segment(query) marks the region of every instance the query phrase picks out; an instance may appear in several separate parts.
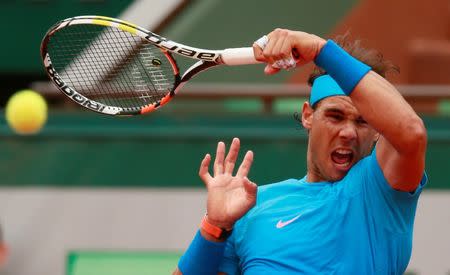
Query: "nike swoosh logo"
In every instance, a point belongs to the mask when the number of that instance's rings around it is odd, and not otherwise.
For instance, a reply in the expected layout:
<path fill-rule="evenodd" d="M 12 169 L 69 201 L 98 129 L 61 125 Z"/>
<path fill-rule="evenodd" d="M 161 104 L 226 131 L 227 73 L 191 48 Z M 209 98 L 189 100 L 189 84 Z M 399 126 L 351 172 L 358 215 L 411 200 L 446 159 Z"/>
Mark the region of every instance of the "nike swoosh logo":
<path fill-rule="evenodd" d="M 302 216 L 303 212 L 302 214 L 300 214 L 293 218 L 289 220 L 284 222 L 281 220 L 280 219 L 276 225 L 276 229 L 277 228 L 279 229 L 284 227 L 288 225 L 296 220 L 301 216 Z"/>

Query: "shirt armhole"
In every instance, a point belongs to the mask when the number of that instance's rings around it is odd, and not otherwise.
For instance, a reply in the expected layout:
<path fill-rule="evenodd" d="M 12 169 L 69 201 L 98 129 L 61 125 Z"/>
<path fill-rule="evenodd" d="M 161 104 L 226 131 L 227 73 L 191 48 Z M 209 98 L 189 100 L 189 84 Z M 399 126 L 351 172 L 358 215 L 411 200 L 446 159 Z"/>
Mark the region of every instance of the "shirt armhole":
<path fill-rule="evenodd" d="M 379 182 L 380 186 L 384 192 L 388 193 L 392 193 L 398 196 L 409 198 L 414 198 L 420 195 L 422 190 L 429 180 L 425 171 L 423 172 L 423 176 L 416 190 L 409 192 L 397 190 L 392 187 L 386 179 L 376 157 L 376 147 L 372 152 L 370 158 L 370 166 L 372 171 L 372 175 L 374 176 L 377 182 Z"/>

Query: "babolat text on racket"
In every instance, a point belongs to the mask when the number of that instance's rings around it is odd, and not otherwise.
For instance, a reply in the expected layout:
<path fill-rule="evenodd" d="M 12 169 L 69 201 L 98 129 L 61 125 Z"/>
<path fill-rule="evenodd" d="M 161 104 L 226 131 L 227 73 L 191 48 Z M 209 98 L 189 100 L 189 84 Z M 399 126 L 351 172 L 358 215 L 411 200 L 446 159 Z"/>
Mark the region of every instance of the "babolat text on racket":
<path fill-rule="evenodd" d="M 174 42 L 136 25 L 117 19 L 100 16 L 79 16 L 60 21 L 47 32 L 41 44 L 41 55 L 48 75 L 61 92 L 83 107 L 101 113 L 111 115 L 134 115 L 148 113 L 168 103 L 187 81 L 197 74 L 211 67 L 219 65 L 234 65 L 255 64 L 260 62 L 255 60 L 251 47 L 216 50 L 199 49 Z M 178 55 L 199 60 L 180 75 L 175 57 Z"/>

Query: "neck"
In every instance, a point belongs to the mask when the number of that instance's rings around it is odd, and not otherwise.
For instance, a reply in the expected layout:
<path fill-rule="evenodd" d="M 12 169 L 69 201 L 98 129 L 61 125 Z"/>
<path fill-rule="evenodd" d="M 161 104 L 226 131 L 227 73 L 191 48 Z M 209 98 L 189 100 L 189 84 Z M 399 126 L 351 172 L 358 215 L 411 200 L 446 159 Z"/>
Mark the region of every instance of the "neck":
<path fill-rule="evenodd" d="M 311 155 L 310 146 L 308 146 L 307 155 L 307 174 L 306 181 L 309 182 L 317 182 L 322 181 L 320 177 L 317 174 L 312 163 Z"/>

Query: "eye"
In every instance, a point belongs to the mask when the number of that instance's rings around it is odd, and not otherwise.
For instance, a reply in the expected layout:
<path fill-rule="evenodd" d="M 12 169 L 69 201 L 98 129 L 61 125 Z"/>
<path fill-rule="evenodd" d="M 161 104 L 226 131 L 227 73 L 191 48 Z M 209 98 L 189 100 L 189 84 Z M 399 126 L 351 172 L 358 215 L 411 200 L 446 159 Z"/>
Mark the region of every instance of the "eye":
<path fill-rule="evenodd" d="M 368 124 L 367 121 L 363 120 L 365 119 L 360 118 L 356 120 L 357 124 L 360 125 L 367 125 Z"/>
<path fill-rule="evenodd" d="M 328 114 L 328 117 L 333 121 L 342 121 L 344 119 L 343 115 L 335 113 L 330 113 L 332 114 Z"/>

